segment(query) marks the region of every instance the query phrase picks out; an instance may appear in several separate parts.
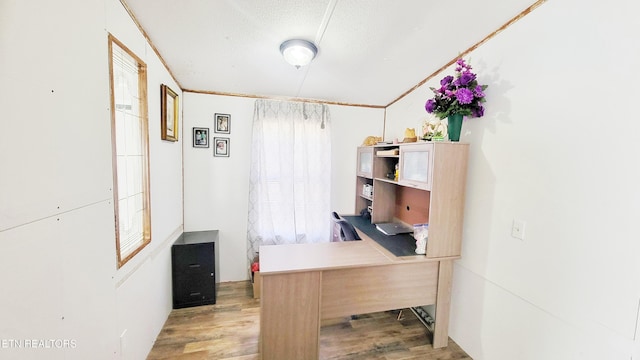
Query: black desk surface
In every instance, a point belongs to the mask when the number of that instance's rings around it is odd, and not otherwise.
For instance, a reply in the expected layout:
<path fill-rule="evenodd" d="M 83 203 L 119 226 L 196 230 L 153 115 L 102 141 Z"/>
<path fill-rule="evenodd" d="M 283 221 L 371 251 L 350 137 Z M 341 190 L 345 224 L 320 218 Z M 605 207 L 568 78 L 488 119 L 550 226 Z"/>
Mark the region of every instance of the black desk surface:
<path fill-rule="evenodd" d="M 390 235 L 386 235 L 376 229 L 375 224 L 371 224 L 370 219 L 365 219 L 360 216 L 341 216 L 358 229 L 396 256 L 416 256 L 416 242 L 411 234 Z"/>

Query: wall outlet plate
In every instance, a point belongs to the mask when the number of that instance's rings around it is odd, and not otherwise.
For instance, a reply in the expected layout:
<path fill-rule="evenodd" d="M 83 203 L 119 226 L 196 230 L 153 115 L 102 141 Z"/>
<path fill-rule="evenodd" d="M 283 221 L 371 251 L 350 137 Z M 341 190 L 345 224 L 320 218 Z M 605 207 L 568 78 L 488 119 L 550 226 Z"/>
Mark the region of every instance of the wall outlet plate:
<path fill-rule="evenodd" d="M 514 219 L 513 221 L 511 235 L 513 237 L 522 240 L 524 240 L 525 232 L 525 227 L 526 223 L 522 220 Z"/>

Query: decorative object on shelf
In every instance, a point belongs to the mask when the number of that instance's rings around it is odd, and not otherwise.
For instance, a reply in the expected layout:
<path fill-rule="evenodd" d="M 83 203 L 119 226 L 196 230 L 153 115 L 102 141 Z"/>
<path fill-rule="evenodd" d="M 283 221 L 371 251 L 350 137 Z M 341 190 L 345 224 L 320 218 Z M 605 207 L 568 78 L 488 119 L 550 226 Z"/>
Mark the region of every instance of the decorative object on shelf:
<path fill-rule="evenodd" d="M 193 147 L 200 148 L 208 148 L 209 146 L 209 128 L 205 128 L 195 127 L 193 129 Z"/>
<path fill-rule="evenodd" d="M 431 115 L 423 120 L 422 129 L 422 139 L 428 141 L 443 141 L 447 134 L 447 124 L 445 123 L 434 115 L 430 114 Z"/>
<path fill-rule="evenodd" d="M 371 198 L 373 195 L 373 186 L 370 184 L 364 184 L 362 194 L 367 197 Z"/>
<path fill-rule="evenodd" d="M 219 133 L 230 134 L 230 115 L 228 114 L 224 114 L 216 113 L 214 117 L 215 121 L 215 125 L 214 129 L 215 133 Z"/>
<path fill-rule="evenodd" d="M 433 98 L 426 101 L 425 109 L 428 113 L 432 113 L 441 119 L 447 118 L 451 122 L 451 115 L 458 114 L 463 117 L 482 117 L 484 114 L 484 108 L 482 104 L 486 102 L 484 91 L 489 85 L 479 85 L 476 78 L 477 76 L 470 70 L 473 68 L 462 59 L 458 59 L 456 62 L 455 76 L 445 76 L 440 82 L 441 87 L 437 89 L 432 87 L 429 88 L 435 93 Z M 454 129 L 453 123 L 448 123 L 449 140 L 454 141 L 458 141 L 461 127 Z"/>
<path fill-rule="evenodd" d="M 402 142 L 405 143 L 415 142 L 417 141 L 417 137 L 415 133 L 415 129 L 413 128 L 406 128 L 404 134 L 404 138 Z"/>
<path fill-rule="evenodd" d="M 428 224 L 413 224 L 413 235 L 416 240 L 416 247 L 415 254 L 426 254 L 426 248 L 428 237 Z"/>
<path fill-rule="evenodd" d="M 364 141 L 363 140 L 362 146 L 372 146 L 377 144 L 377 143 L 382 141 L 382 137 L 371 136 L 367 136 Z"/>
<path fill-rule="evenodd" d="M 219 157 L 228 157 L 230 156 L 229 149 L 229 138 L 215 137 L 214 138 L 214 156 Z"/>
<path fill-rule="evenodd" d="M 161 84 L 161 139 L 169 141 L 178 141 L 178 119 L 179 115 L 178 110 L 178 95 L 165 84 Z"/>

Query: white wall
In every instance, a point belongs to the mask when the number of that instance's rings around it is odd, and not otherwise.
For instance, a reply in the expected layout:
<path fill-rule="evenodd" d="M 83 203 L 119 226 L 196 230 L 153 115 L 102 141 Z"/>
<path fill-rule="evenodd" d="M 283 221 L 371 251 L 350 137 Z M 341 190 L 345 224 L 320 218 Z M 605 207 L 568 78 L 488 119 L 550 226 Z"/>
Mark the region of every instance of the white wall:
<path fill-rule="evenodd" d="M 330 106 L 332 121 L 332 197 L 331 201 L 333 210 L 341 214 L 352 214 L 357 213 L 362 209 L 355 209 L 356 189 L 356 177 L 357 147 L 362 145 L 367 136 L 382 136 L 384 121 L 384 109 L 356 107 L 350 106 Z"/>
<path fill-rule="evenodd" d="M 230 157 L 213 157 L 213 148 L 193 148 L 191 137 L 184 141 L 185 231 L 218 229 L 220 242 L 220 281 L 248 280 L 247 245 L 247 227 L 251 134 L 255 99 L 249 98 L 192 93 L 186 92 L 184 96 L 184 135 L 192 137 L 192 127 L 205 127 L 210 129 L 210 144 L 215 136 L 228 137 L 230 141 Z M 341 213 L 354 213 L 356 148 L 369 135 L 381 135 L 383 124 L 383 109 L 331 105 L 332 153 L 332 208 Z M 231 114 L 230 134 L 215 134 L 214 129 L 214 113 Z"/>
<path fill-rule="evenodd" d="M 219 241 L 220 281 L 247 280 L 246 239 L 248 200 L 251 123 L 253 116 L 253 100 L 245 98 L 208 95 L 184 92 L 184 135 L 190 137 L 183 143 L 184 151 L 184 217 L 185 231 L 219 230 Z M 209 127 L 210 148 L 193 148 L 192 127 Z M 230 114 L 230 134 L 218 134 L 214 132 L 214 113 Z M 229 137 L 229 157 L 213 157 L 213 137 Z"/>
<path fill-rule="evenodd" d="M 117 0 L 66 0 L 57 2 L 0 0 L 0 104 L 2 109 L 0 140 L 0 279 L 2 286 L 0 302 L 0 358 L 42 359 L 140 359 L 146 356 L 171 309 L 170 244 L 182 230 L 182 144 L 160 141 L 159 85 L 166 82 L 174 91 L 179 89 Z M 148 64 L 152 243 L 121 269 L 116 269 L 112 174 L 107 33 L 112 33 Z M 24 339 L 47 340 L 74 340 L 76 348 L 24 348 Z M 22 342 L 23 348 L 8 345 L 10 341 Z"/>
<path fill-rule="evenodd" d="M 487 84 L 487 112 L 483 118 L 464 120 L 462 140 L 471 144 L 464 227 L 462 260 L 457 261 L 454 275 L 451 336 L 476 360 L 525 359 L 622 359 L 638 358 L 638 340 L 634 340 L 640 295 L 640 247 L 634 225 L 640 210 L 640 172 L 635 164 L 640 150 L 640 124 L 629 108 L 640 96 L 637 62 L 640 52 L 637 36 L 640 26 L 634 15 L 640 8 L 635 2 L 618 0 L 604 4 L 571 0 L 549 1 L 469 55 L 481 83 Z M 424 114 L 423 104 L 433 93 L 427 88 L 454 71 L 450 69 L 387 110 L 388 133 L 414 125 Z M 510 237 L 513 219 L 526 221 L 525 241 Z"/>

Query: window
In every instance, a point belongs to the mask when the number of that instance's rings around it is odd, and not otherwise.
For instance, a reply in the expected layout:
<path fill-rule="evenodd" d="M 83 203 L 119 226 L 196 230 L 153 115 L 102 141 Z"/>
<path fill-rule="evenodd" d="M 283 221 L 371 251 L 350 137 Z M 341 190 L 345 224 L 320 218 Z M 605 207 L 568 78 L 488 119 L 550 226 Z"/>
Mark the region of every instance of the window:
<path fill-rule="evenodd" d="M 331 237 L 330 207 L 331 165 L 331 137 L 329 109 L 327 105 L 298 102 L 267 100 L 257 100 L 255 104 L 252 137 L 252 155 L 250 175 L 247 258 L 252 261 L 261 245 L 296 243 L 328 242 Z"/>
<path fill-rule="evenodd" d="M 111 110 L 111 120 L 113 156 L 113 184 L 116 233 L 117 264 L 119 268 L 134 256 L 151 241 L 150 216 L 148 141 L 146 65 L 117 39 L 109 35 Z"/>

